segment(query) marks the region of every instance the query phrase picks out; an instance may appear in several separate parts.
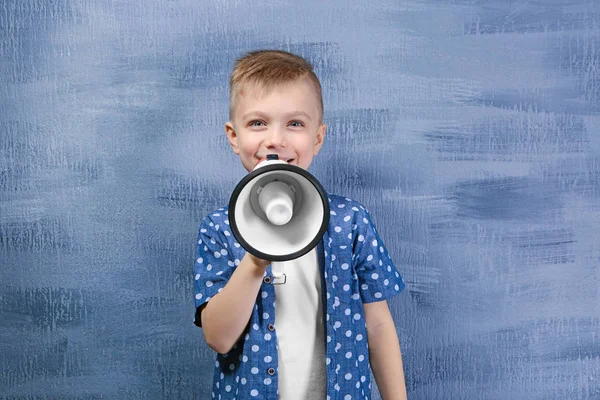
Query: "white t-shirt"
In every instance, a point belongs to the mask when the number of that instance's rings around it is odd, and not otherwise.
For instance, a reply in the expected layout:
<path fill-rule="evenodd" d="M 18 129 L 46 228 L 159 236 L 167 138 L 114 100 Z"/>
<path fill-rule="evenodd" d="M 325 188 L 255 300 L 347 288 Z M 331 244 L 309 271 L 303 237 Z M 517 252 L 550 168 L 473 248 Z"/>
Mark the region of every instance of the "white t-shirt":
<path fill-rule="evenodd" d="M 277 332 L 279 361 L 278 368 L 279 400 L 320 400 L 326 398 L 326 376 L 323 310 L 321 292 L 321 277 L 318 259 L 317 248 L 294 260 L 278 263 L 272 263 L 273 271 L 282 269 L 286 276 L 286 284 L 275 285 L 275 327 Z"/>

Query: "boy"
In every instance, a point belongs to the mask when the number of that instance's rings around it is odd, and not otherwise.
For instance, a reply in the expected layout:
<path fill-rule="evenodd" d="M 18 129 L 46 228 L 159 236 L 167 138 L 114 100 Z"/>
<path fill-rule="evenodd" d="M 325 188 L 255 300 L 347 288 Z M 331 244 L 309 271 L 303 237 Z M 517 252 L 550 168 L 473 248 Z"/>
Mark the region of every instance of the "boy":
<path fill-rule="evenodd" d="M 396 331 L 386 300 L 402 291 L 405 286 L 376 230 L 367 210 L 357 202 L 343 197 L 328 195 L 331 212 L 329 227 L 318 246 L 301 258 L 284 263 L 287 277 L 285 284 L 273 285 L 270 261 L 259 259 L 241 248 L 229 230 L 228 211 L 225 206 L 209 214 L 200 225 L 194 273 L 196 313 L 195 324 L 203 328 L 207 345 L 217 352 L 212 397 L 220 399 L 370 399 L 370 373 L 372 369 L 383 400 L 406 399 L 406 393 L 400 348 Z M 224 125 L 229 143 L 249 172 L 269 154 L 278 154 L 280 158 L 307 170 L 323 143 L 325 132 L 321 86 L 310 64 L 300 57 L 286 52 L 262 50 L 249 53 L 236 62 L 230 80 L 230 121 Z"/>

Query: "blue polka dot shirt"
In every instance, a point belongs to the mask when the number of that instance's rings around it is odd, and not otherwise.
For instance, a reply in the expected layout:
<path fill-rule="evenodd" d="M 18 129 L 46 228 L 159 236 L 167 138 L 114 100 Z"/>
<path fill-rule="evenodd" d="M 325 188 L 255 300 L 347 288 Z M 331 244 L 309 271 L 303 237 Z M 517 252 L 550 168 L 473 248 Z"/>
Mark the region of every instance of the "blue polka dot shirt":
<path fill-rule="evenodd" d="M 405 285 L 376 229 L 366 208 L 352 199 L 328 194 L 331 215 L 328 229 L 317 247 L 321 271 L 324 318 L 326 351 L 327 399 L 371 399 L 371 377 L 363 304 L 389 299 L 402 291 Z M 268 265 L 247 329 L 237 344 L 226 354 L 216 354 L 212 393 L 212 399 L 278 399 L 278 367 L 277 336 L 275 317 L 275 291 L 271 269 Z M 200 307 L 221 291 L 245 254 L 245 250 L 236 241 L 229 228 L 228 211 L 225 206 L 209 214 L 201 223 L 198 237 L 194 275 L 195 303 L 196 307 L 195 324 L 201 326 Z"/>

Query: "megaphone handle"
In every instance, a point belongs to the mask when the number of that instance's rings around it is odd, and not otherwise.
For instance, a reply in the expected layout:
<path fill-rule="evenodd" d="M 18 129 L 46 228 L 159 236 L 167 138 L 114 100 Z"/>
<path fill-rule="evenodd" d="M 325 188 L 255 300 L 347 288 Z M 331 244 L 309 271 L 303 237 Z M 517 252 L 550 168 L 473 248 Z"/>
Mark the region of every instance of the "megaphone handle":
<path fill-rule="evenodd" d="M 271 266 L 273 277 L 273 282 L 272 282 L 274 285 L 279 284 L 285 284 L 286 282 L 286 276 L 284 272 L 283 273 L 284 267 L 283 263 L 279 262 L 273 262 L 272 261 Z"/>

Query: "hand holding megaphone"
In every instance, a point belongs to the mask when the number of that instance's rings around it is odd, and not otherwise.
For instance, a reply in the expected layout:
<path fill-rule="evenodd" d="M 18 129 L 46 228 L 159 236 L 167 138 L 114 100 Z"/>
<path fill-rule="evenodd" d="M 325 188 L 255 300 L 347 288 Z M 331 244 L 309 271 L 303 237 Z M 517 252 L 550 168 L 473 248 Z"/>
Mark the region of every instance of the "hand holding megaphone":
<path fill-rule="evenodd" d="M 316 246 L 327 228 L 330 214 L 328 197 L 324 189 L 315 177 L 306 170 L 279 159 L 277 154 L 271 154 L 238 183 L 232 194 L 229 204 L 229 217 L 231 230 L 234 236 L 245 250 L 260 259 L 272 261 L 286 261 L 301 257 Z"/>

